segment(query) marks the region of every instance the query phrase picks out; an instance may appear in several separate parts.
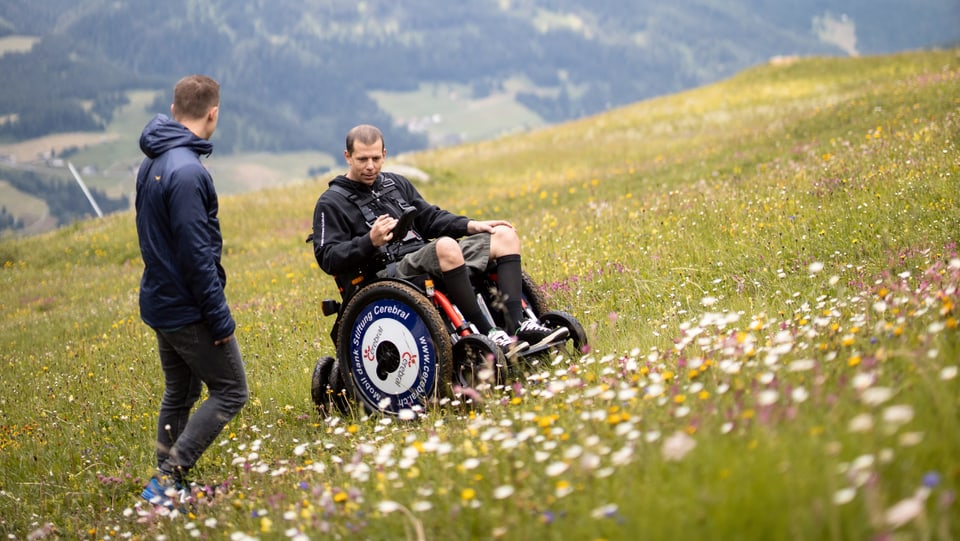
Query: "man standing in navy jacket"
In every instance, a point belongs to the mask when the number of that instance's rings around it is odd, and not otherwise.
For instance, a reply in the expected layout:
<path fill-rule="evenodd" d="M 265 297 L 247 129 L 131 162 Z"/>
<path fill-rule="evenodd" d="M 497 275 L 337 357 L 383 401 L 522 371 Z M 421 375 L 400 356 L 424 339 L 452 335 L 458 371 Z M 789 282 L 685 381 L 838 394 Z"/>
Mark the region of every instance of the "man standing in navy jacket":
<path fill-rule="evenodd" d="M 218 217 L 218 200 L 212 177 L 200 161 L 200 155 L 209 155 L 213 148 L 209 140 L 216 129 L 219 116 L 219 83 L 201 74 L 182 78 L 175 87 L 171 118 L 159 113 L 144 127 L 139 146 L 146 156 L 138 171 L 135 199 L 137 235 L 144 264 L 139 301 L 142 320 L 156 332 L 165 388 L 159 412 L 157 439 L 157 471 L 141 494 L 148 501 L 174 510 L 190 495 L 186 476 L 198 459 L 247 401 L 248 391 L 242 356 L 234 336 L 235 324 L 225 297 L 226 273 L 221 265 L 222 239 Z M 208 397 L 191 417 L 190 412 L 200 397 L 203 385 L 207 385 Z"/>

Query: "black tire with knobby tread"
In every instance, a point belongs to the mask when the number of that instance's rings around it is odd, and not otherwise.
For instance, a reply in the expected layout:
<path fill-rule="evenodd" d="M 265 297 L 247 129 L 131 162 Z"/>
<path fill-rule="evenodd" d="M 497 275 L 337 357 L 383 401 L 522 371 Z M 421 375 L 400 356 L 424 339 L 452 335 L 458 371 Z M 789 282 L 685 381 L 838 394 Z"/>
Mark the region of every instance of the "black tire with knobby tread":
<path fill-rule="evenodd" d="M 555 310 L 550 310 L 539 315 L 541 322 L 550 327 L 564 327 L 568 329 L 569 333 L 569 339 L 572 343 L 573 349 L 579 354 L 584 353 L 588 345 L 588 337 L 583 327 L 575 317 L 566 312 Z"/>
<path fill-rule="evenodd" d="M 453 347 L 453 353 L 454 369 L 453 382 L 463 387 L 476 388 L 484 384 L 496 385 L 501 384 L 505 381 L 508 368 L 508 361 L 500 348 L 489 337 L 479 334 L 473 334 L 462 337 Z M 491 378 L 486 382 L 479 379 L 481 370 L 490 369 Z"/>
<path fill-rule="evenodd" d="M 499 292 L 497 291 L 498 283 L 488 276 L 478 280 L 475 284 L 490 312 L 494 325 L 507 330 Z M 530 275 L 522 271 L 521 278 L 522 296 L 533 313 L 538 316 L 547 311 L 547 305 L 546 296 Z"/>
<path fill-rule="evenodd" d="M 330 376 L 330 385 L 331 391 L 330 398 L 330 402 L 339 413 L 346 418 L 350 413 L 350 406 L 348 398 L 348 391 L 343 383 L 341 372 L 339 368 L 339 361 L 334 361 Z"/>
<path fill-rule="evenodd" d="M 311 398 L 321 416 L 325 416 L 329 412 L 330 402 L 330 394 L 327 392 L 330 387 L 330 375 L 335 362 L 334 357 L 326 356 L 319 359 L 316 364 L 311 379 Z"/>
<path fill-rule="evenodd" d="M 544 293 L 530 275 L 523 271 L 522 274 L 522 289 L 523 295 L 537 317 L 546 312 L 548 308 L 546 297 Z"/>
<path fill-rule="evenodd" d="M 443 397 L 450 396 L 452 379 L 452 352 L 451 339 L 444 320 L 428 298 L 419 289 L 400 281 L 385 280 L 368 284 L 352 296 L 343 309 L 337 340 L 337 352 L 340 380 L 347 390 L 347 394 L 361 404 L 366 412 L 398 414 L 391 398 L 391 404 L 386 407 L 382 404 L 373 403 L 358 389 L 355 376 L 351 369 L 351 340 L 357 318 L 368 306 L 376 302 L 385 300 L 404 305 L 420 320 L 426 329 L 435 352 L 435 369 L 433 388 L 426 390 L 425 396 L 415 397 L 423 408 L 430 402 Z"/>

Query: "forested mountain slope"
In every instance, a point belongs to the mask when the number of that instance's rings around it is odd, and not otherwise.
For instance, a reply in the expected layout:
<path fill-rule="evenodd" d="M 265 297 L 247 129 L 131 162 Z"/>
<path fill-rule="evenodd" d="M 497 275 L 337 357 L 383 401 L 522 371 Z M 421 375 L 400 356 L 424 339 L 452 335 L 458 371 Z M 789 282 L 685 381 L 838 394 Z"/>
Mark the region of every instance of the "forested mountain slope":
<path fill-rule="evenodd" d="M 346 2 L 339 0 L 173 0 L 162 2 L 87 0 L 9 0 L 0 7 L 0 36 L 30 35 L 41 39 L 30 51 L 1 56 L 0 138 L 21 139 L 52 132 L 97 129 L 125 99 L 124 92 L 133 88 L 168 90 L 171 80 L 187 72 L 209 72 L 231 90 L 219 152 L 336 148 L 343 131 L 361 119 L 390 127 L 397 114 L 383 110 L 371 96 L 372 91 L 405 92 L 425 84 L 458 83 L 474 98 L 505 92 L 547 124 L 579 117 L 614 107 L 712 82 L 778 55 L 883 53 L 949 43 L 960 36 L 960 6 L 951 0 L 924 0 L 909 2 L 852 0 L 844 1 L 807 0 L 789 3 L 760 0 L 683 0 L 667 3 L 615 0 L 599 3 L 583 0 L 508 0 L 437 4 L 431 0 Z M 396 151 L 427 146 L 427 136 L 401 127 L 389 134 Z"/>

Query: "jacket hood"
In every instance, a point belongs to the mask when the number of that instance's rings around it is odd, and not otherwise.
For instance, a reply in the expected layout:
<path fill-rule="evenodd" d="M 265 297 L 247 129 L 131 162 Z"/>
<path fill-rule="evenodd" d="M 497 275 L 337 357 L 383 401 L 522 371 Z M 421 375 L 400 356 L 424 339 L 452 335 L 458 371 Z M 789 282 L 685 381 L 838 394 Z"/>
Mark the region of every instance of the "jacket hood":
<path fill-rule="evenodd" d="M 328 186 L 338 185 L 347 189 L 352 192 L 363 194 L 368 194 L 373 190 L 380 190 L 384 177 L 382 172 L 372 186 L 369 186 L 360 182 L 349 179 L 346 175 L 342 174 L 335 177 L 328 182 Z"/>
<path fill-rule="evenodd" d="M 180 123 L 163 114 L 158 114 L 146 125 L 141 135 L 139 143 L 142 151 L 147 157 L 152 159 L 173 148 L 180 147 L 188 147 L 199 155 L 208 155 L 212 153 L 213 147 L 212 143 L 197 136 Z"/>
<path fill-rule="evenodd" d="M 345 187 L 352 188 L 359 183 L 352 181 L 345 176 L 341 174 L 331 179 L 328 183 L 329 186 L 338 185 Z"/>

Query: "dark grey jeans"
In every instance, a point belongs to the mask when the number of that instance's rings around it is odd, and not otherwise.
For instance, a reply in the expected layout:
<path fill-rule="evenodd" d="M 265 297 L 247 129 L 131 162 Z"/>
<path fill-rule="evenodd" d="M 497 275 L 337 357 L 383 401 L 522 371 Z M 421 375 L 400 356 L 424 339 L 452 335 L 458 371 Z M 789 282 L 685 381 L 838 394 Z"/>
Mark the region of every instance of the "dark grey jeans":
<path fill-rule="evenodd" d="M 157 464 L 160 471 L 181 477 L 192 467 L 220 433 L 228 422 L 233 419 L 247 401 L 248 390 L 241 353 L 236 338 L 216 347 L 206 324 L 197 323 L 172 332 L 156 331 L 160 358 L 165 380 L 165 389 L 159 413 L 157 439 Z M 199 399 L 204 383 L 207 387 L 208 397 L 191 416 L 190 411 Z"/>

